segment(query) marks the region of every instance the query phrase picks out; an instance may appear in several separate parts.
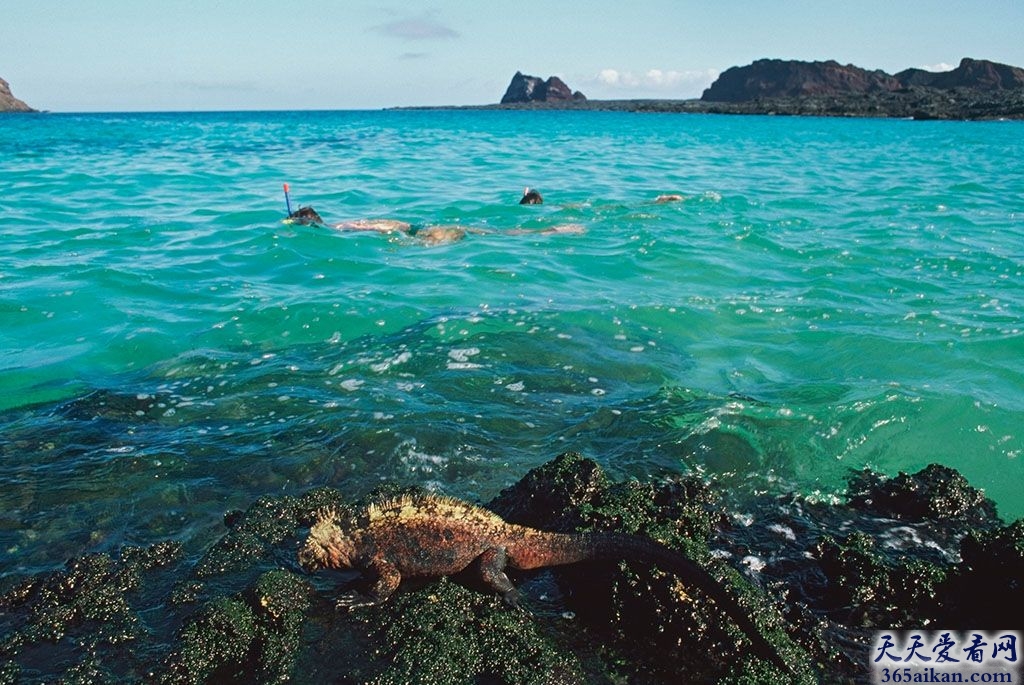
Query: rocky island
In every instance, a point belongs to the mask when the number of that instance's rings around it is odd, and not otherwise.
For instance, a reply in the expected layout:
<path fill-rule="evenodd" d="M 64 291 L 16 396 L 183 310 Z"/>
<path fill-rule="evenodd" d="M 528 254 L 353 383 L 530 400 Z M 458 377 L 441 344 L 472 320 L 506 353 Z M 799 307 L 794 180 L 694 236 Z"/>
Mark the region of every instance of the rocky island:
<path fill-rule="evenodd" d="M 586 101 L 586 97 L 579 91 L 573 92 L 558 76 L 551 76 L 545 81 L 538 77 L 525 75 L 517 71 L 501 100 L 501 104 L 509 104 L 539 102 L 579 102 Z"/>
<path fill-rule="evenodd" d="M 641 112 L 787 115 L 967 120 L 1024 119 L 1024 69 L 986 60 L 964 58 L 956 69 L 945 72 L 932 72 L 921 69 L 907 69 L 894 74 L 826 61 L 764 59 L 724 71 L 699 99 L 679 99 L 591 100 L 576 92 L 570 97 L 570 88 L 554 76 L 546 82 L 517 73 L 499 104 L 465 107 L 461 109 L 573 109 Z"/>
<path fill-rule="evenodd" d="M 14 97 L 10 90 L 8 82 L 0 77 L 0 113 L 7 112 L 32 112 L 36 111 L 24 102 Z"/>

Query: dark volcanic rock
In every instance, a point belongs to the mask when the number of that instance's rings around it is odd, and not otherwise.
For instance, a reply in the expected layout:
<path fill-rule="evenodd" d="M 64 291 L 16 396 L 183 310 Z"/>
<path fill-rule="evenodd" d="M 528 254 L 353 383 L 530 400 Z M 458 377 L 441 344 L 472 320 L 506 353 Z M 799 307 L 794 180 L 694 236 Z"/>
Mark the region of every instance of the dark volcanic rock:
<path fill-rule="evenodd" d="M 710 112 L 831 116 L 870 116 L 924 119 L 974 119 L 1019 118 L 1024 114 L 1024 69 L 990 61 L 964 58 L 957 69 L 947 72 L 931 72 L 920 69 L 907 69 L 893 76 L 879 70 L 870 71 L 851 65 L 843 66 L 834 61 L 810 62 L 762 59 L 747 66 L 727 69 L 704 93 L 701 99 Z"/>
<path fill-rule="evenodd" d="M 1004 64 L 983 60 L 964 58 L 956 69 L 946 72 L 930 72 L 919 69 L 908 69 L 894 75 L 905 87 L 922 86 L 947 90 L 962 88 L 984 91 L 1010 90 L 1024 88 L 1024 69 Z"/>
<path fill-rule="evenodd" d="M 9 85 L 4 79 L 0 78 L 0 112 L 31 112 L 35 111 L 24 102 L 14 97 L 10 90 Z"/>
<path fill-rule="evenodd" d="M 763 59 L 744 67 L 734 67 L 727 70 L 703 93 L 701 100 L 715 102 L 741 102 L 765 98 L 834 95 L 853 93 L 871 93 L 898 90 L 902 85 L 896 78 L 882 71 L 870 71 L 851 65 L 842 65 L 832 60 L 824 62 L 807 62 L 791 60 Z"/>
<path fill-rule="evenodd" d="M 525 75 L 518 71 L 514 76 L 501 100 L 501 104 L 539 102 L 578 101 L 586 100 L 585 96 L 578 91 L 574 93 L 559 77 L 551 76 L 545 81 L 538 77 Z"/>
<path fill-rule="evenodd" d="M 961 474 L 953 469 L 937 464 L 932 464 L 915 474 L 900 473 L 894 478 L 886 478 L 866 469 L 850 479 L 848 496 L 851 506 L 882 516 L 913 521 L 932 519 L 966 518 L 976 525 L 996 519 L 995 503 L 985 497 L 984 492 L 971 486 Z"/>

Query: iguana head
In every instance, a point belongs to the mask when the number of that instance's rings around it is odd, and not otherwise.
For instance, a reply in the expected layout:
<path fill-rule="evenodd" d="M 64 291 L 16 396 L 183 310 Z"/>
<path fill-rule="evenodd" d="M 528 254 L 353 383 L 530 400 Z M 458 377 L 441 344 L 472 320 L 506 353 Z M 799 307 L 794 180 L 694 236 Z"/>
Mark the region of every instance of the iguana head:
<path fill-rule="evenodd" d="M 311 526 L 308 537 L 298 553 L 299 564 L 307 571 L 312 572 L 323 568 L 344 569 L 353 568 L 356 554 L 355 542 L 352 537 L 341 524 L 340 517 L 332 510 L 325 510 L 319 513 L 316 522 Z"/>

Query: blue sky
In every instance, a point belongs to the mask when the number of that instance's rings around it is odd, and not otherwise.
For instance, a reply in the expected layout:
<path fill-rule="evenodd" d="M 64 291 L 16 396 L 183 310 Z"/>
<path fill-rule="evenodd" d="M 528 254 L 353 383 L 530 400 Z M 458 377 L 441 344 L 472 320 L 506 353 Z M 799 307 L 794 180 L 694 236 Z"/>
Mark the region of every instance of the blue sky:
<path fill-rule="evenodd" d="M 163 0 L 37 0 L 9 3 L 0 13 L 0 76 L 10 82 L 14 94 L 34 107 L 56 111 L 127 111 L 257 109 L 357 109 L 407 105 L 482 104 L 498 101 L 516 70 L 540 76 L 557 75 L 592 98 L 697 98 L 721 70 L 763 57 L 837 61 L 894 72 L 907 67 L 955 66 L 964 55 L 1024 66 L 1024 0 L 957 1 L 953 0 L 610 0 L 492 3 L 463 0 L 408 1 L 394 5 L 333 0 Z"/>

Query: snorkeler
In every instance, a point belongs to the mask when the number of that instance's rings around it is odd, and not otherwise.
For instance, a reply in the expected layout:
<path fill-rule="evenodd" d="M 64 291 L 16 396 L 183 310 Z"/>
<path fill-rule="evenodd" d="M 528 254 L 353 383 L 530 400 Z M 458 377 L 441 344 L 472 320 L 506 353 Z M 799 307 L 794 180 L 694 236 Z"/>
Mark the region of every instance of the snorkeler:
<path fill-rule="evenodd" d="M 289 214 L 289 218 L 295 223 L 306 224 L 312 224 L 323 225 L 324 221 L 316 211 L 310 206 L 301 207 L 293 213 Z"/>
<path fill-rule="evenodd" d="M 291 223 L 297 223 L 306 225 L 311 224 L 323 225 L 324 221 L 320 216 L 312 207 L 308 206 L 304 207 L 300 206 L 298 210 L 292 211 L 290 201 L 289 190 L 289 186 L 286 182 L 283 186 L 288 214 L 287 221 Z"/>
<path fill-rule="evenodd" d="M 387 235 L 396 234 L 403 234 L 430 246 L 443 245 L 463 240 L 468 233 L 481 235 L 500 233 L 508 235 L 538 234 L 542 235 L 559 234 L 579 234 L 586 231 L 581 224 L 563 224 L 537 229 L 518 228 L 506 231 L 498 231 L 464 227 L 457 225 L 440 225 L 417 227 L 405 221 L 379 218 L 381 219 L 357 219 L 331 224 L 331 228 L 344 231 L 371 231 Z M 311 206 L 301 207 L 293 212 L 291 208 L 288 184 L 284 184 L 285 197 L 288 214 L 287 223 L 328 225 Z M 543 201 L 539 192 L 526 187 L 519 204 L 542 204 Z"/>

